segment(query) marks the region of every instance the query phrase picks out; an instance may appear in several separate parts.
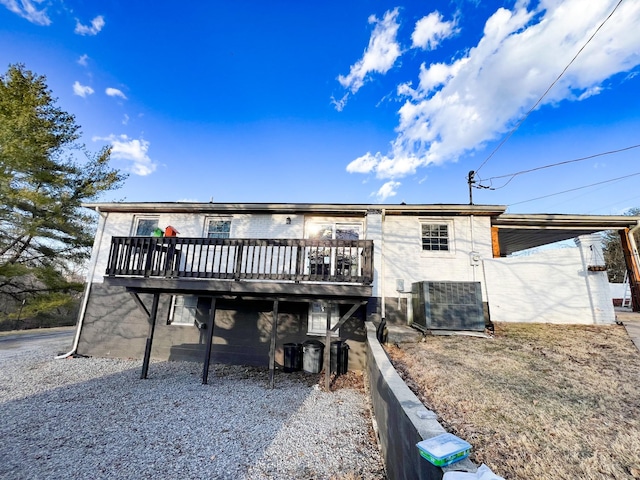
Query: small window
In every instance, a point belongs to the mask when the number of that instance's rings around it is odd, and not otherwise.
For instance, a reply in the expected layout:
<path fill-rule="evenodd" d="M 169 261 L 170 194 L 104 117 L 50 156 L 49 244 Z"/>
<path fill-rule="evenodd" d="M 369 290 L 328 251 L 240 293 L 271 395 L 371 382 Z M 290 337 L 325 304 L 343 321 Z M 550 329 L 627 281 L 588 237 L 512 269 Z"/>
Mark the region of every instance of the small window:
<path fill-rule="evenodd" d="M 449 251 L 449 228 L 447 224 L 422 224 L 422 250 L 427 251 Z"/>
<path fill-rule="evenodd" d="M 158 228 L 158 218 L 138 218 L 135 223 L 134 236 L 151 236 L 154 230 Z"/>
<path fill-rule="evenodd" d="M 207 232 L 207 238 L 216 238 L 225 239 L 230 238 L 231 220 L 226 220 L 212 219 L 208 221 Z"/>
<path fill-rule="evenodd" d="M 196 320 L 198 300 L 198 296 L 186 296 L 178 295 L 172 297 L 169 313 L 168 324 L 173 325 L 180 325 L 189 326 L 194 325 Z"/>
<path fill-rule="evenodd" d="M 326 313 L 327 305 L 317 302 L 312 302 L 310 305 L 308 324 L 308 335 L 326 335 Z M 340 318 L 338 306 L 334 304 L 332 309 L 330 318 L 331 326 L 332 327 L 338 322 Z M 332 336 L 338 336 L 339 334 L 337 330 L 336 332 L 332 332 Z"/>

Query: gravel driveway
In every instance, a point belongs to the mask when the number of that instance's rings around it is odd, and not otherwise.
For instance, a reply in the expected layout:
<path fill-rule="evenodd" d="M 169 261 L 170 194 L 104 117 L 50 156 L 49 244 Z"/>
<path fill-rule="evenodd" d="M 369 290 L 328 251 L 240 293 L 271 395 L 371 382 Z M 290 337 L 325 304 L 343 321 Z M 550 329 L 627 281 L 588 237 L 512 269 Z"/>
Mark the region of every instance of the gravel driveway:
<path fill-rule="evenodd" d="M 209 385 L 200 385 L 201 366 L 195 363 L 173 362 L 151 363 L 148 380 L 139 380 L 141 361 L 81 358 L 56 360 L 52 357 L 66 345 L 22 349 L 20 354 L 4 360 L 0 366 L 0 478 L 23 479 L 70 478 L 112 479 L 116 478 L 191 479 L 330 479 L 384 479 L 379 450 L 371 439 L 370 418 L 365 395 L 356 389 L 343 388 L 331 393 L 321 392 L 316 383 L 318 375 L 276 373 L 276 389 L 267 389 L 267 370 L 217 365 L 210 370 Z"/>

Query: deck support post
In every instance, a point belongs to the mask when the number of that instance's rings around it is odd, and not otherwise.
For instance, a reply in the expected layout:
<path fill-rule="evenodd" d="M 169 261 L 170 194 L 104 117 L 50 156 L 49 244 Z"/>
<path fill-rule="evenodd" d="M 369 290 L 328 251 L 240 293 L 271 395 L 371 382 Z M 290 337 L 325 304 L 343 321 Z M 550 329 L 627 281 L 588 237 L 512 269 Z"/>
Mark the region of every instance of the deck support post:
<path fill-rule="evenodd" d="M 628 275 L 632 305 L 632 310 L 636 312 L 640 311 L 640 267 L 638 264 L 637 255 L 633 247 L 635 243 L 631 237 L 632 234 L 629 228 L 619 230 L 622 250 L 624 255 L 625 263 Z"/>
<path fill-rule="evenodd" d="M 274 387 L 275 358 L 276 343 L 277 333 L 278 315 L 279 301 L 274 299 L 273 305 L 272 320 L 272 325 L 270 345 L 269 354 L 269 378 L 270 388 L 273 389 Z"/>
<path fill-rule="evenodd" d="M 203 360 L 203 365 L 202 384 L 204 385 L 208 383 L 208 376 L 210 364 L 210 358 L 212 347 L 214 328 L 216 308 L 216 297 L 212 297 L 211 301 L 211 305 L 209 315 L 209 320 L 207 325 L 208 331 L 206 348 L 204 362 Z"/>
<path fill-rule="evenodd" d="M 349 311 L 340 318 L 339 320 L 331 329 L 332 332 L 336 332 L 355 312 L 358 308 L 369 303 L 365 300 L 357 303 L 353 304 Z"/>
<path fill-rule="evenodd" d="M 499 237 L 499 228 L 492 225 L 491 230 L 492 252 L 492 253 L 493 258 L 499 258 L 501 257 Z"/>
<path fill-rule="evenodd" d="M 141 379 L 146 379 L 147 377 L 150 358 L 155 327 L 160 294 L 156 292 L 153 296 L 152 308 L 149 317 L 149 332 L 147 337 L 145 350 L 142 369 L 141 374 Z"/>
<path fill-rule="evenodd" d="M 326 336 L 324 352 L 324 359 L 325 381 L 325 389 L 327 392 L 330 391 L 330 379 L 331 375 L 330 368 L 330 360 L 331 338 L 332 333 L 331 328 L 331 313 L 333 305 L 331 302 L 326 305 Z"/>
<path fill-rule="evenodd" d="M 129 291 L 129 292 L 137 306 L 142 311 L 144 315 L 148 318 L 150 317 L 150 313 L 140 298 L 137 292 L 133 291 Z"/>

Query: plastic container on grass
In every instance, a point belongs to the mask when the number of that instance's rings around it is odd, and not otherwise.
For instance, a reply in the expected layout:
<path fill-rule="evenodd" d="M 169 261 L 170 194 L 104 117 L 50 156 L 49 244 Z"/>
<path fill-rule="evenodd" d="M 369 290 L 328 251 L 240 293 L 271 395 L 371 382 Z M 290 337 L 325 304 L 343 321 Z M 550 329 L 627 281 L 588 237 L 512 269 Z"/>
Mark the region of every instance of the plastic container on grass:
<path fill-rule="evenodd" d="M 436 466 L 441 467 L 449 465 L 465 458 L 470 454 L 471 446 L 469 443 L 450 433 L 445 433 L 422 441 L 417 444 L 418 449 L 421 456 Z"/>

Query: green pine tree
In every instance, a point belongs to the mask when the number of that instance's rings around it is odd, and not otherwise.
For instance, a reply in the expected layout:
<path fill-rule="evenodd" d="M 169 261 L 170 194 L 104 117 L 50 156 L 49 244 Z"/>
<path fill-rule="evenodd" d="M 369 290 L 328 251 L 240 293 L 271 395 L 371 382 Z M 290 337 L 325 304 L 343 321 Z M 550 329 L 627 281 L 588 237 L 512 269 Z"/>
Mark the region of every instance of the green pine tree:
<path fill-rule="evenodd" d="M 92 244 L 96 218 L 80 207 L 82 202 L 94 200 L 102 193 L 120 187 L 126 176 L 109 166 L 110 148 L 105 148 L 93 155 L 79 142 L 80 128 L 75 122 L 74 116 L 60 109 L 47 86 L 45 77 L 37 75 L 19 65 L 10 65 L 6 73 L 0 77 L 0 303 L 24 304 L 22 317 L 51 311 L 69 304 L 83 285 L 69 276 L 69 271 L 86 261 Z"/>

